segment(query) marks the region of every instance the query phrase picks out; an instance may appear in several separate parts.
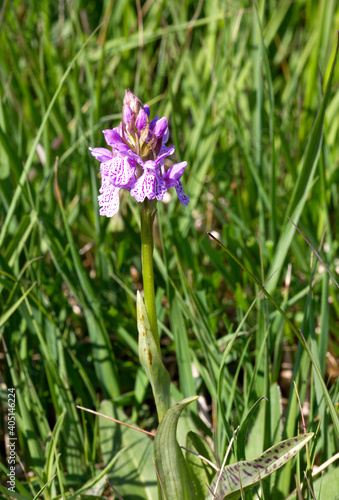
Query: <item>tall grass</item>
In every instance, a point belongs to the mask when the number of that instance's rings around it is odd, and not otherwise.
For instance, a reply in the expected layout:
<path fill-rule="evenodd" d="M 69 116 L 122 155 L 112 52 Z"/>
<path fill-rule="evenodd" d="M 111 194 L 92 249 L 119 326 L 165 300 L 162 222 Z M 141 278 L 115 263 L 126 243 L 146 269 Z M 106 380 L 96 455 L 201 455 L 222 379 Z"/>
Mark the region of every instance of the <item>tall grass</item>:
<path fill-rule="evenodd" d="M 46 499 L 66 497 L 72 491 L 93 498 L 114 497 L 104 475 L 125 499 L 156 498 L 157 492 L 149 439 L 77 409 L 78 404 L 150 430 L 156 427 L 150 388 L 138 360 L 135 305 L 136 291 L 141 288 L 140 232 L 137 209 L 128 196 L 121 198 L 121 213 L 110 220 L 99 217 L 96 197 L 99 183 L 97 166 L 88 153 L 88 146 L 104 146 L 101 130 L 119 124 L 124 88 L 129 88 L 151 106 L 151 113 L 168 116 L 177 159 L 189 161 L 183 181 L 191 202 L 186 209 L 175 200 L 158 206 L 155 258 L 158 316 L 165 363 L 172 377 L 172 396 L 175 401 L 199 393 L 200 398 L 181 421 L 179 440 L 184 445 L 187 431 L 202 427 L 198 420 L 204 410 L 203 431 L 213 445 L 216 461 L 221 462 L 235 428 L 242 425 L 229 460 L 250 459 L 279 440 L 298 434 L 301 422 L 298 391 L 308 431 L 316 432 L 308 452 L 284 467 L 247 498 L 286 499 L 304 479 L 303 469 L 310 471 L 332 459 L 339 447 L 334 406 L 338 400 L 339 292 L 334 282 L 287 217 L 294 221 L 336 278 L 338 273 L 339 133 L 338 66 L 323 100 L 335 54 L 339 11 L 335 0 L 288 2 L 284 0 L 205 2 L 163 0 L 142 5 L 126 0 L 99 2 L 4 1 L 0 15 L 0 243 L 1 429 L 0 440 L 6 440 L 7 388 L 16 387 L 17 449 L 17 498 L 32 498 L 56 474 L 41 495 Z M 330 462 L 321 481 L 310 482 L 317 499 L 335 498 L 338 469 Z M 210 230 L 241 263 L 231 258 L 206 234 Z M 284 316 L 262 292 L 250 274 L 264 285 Z M 5 451 L 1 456 L 1 473 L 5 484 L 8 467 Z M 322 374 L 321 382 L 311 362 L 311 357 Z M 309 351 L 296 335 L 300 329 Z M 303 496 L 311 498 L 310 488 L 303 487 Z M 0 491 L 9 498 L 5 485 Z"/>

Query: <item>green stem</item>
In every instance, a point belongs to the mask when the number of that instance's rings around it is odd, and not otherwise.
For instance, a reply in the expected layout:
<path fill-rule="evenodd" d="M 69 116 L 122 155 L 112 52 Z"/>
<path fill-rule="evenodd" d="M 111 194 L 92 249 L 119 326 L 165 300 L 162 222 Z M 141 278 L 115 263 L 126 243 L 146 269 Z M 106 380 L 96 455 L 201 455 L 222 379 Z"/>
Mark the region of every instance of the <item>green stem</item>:
<path fill-rule="evenodd" d="M 140 209 L 141 217 L 141 236 L 142 258 L 142 269 L 143 277 L 144 297 L 145 305 L 150 324 L 151 330 L 158 349 L 160 354 L 159 332 L 158 334 L 156 307 L 155 302 L 154 275 L 153 264 L 153 232 L 154 210 L 155 204 L 147 199 L 146 198 Z"/>

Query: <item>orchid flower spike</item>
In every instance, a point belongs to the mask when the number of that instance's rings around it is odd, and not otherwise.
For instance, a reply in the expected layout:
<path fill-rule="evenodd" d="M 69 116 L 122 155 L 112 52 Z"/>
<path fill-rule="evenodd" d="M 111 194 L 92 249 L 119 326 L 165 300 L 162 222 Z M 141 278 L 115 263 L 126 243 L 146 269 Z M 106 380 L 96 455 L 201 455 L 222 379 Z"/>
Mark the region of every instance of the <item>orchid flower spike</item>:
<path fill-rule="evenodd" d="M 122 114 L 123 120 L 118 127 L 113 129 L 103 130 L 105 141 L 111 149 L 99 147 L 89 149 L 91 153 L 100 163 L 101 185 L 98 198 L 101 216 L 111 217 L 119 211 L 119 189 L 126 189 L 137 202 L 143 202 L 146 198 L 150 200 L 161 200 L 168 189 L 174 187 L 182 204 L 187 206 L 190 198 L 184 194 L 183 186 L 180 180 L 188 163 L 183 162 L 170 166 L 166 171 L 165 158 L 173 154 L 175 148 L 166 146 L 169 135 L 167 118 L 157 116 L 151 121 L 149 120 L 150 112 L 149 106 L 142 103 L 128 88 L 124 97 Z"/>

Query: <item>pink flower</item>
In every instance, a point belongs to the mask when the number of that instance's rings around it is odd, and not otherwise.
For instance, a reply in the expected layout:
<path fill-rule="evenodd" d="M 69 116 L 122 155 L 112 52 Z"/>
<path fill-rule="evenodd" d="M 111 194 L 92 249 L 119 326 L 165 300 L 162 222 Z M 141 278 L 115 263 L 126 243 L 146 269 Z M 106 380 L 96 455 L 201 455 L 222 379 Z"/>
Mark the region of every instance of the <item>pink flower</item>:
<path fill-rule="evenodd" d="M 141 204 L 147 197 L 150 201 L 154 199 L 162 200 L 167 189 L 174 187 L 182 204 L 188 206 L 189 198 L 184 193 L 182 184 L 180 180 L 188 163 L 183 162 L 171 166 L 166 173 L 165 168 L 165 158 L 173 154 L 175 148 L 165 146 L 169 136 L 168 123 L 166 117 L 161 118 L 157 117 L 149 121 L 150 111 L 149 107 L 145 105 L 128 89 L 125 93 L 123 112 L 123 120 L 117 128 L 104 130 L 103 132 L 106 142 L 112 149 L 100 148 L 89 148 L 92 154 L 100 163 L 101 181 L 100 194 L 98 198 L 100 209 L 100 214 L 110 218 L 119 211 L 119 189 L 126 189 Z"/>

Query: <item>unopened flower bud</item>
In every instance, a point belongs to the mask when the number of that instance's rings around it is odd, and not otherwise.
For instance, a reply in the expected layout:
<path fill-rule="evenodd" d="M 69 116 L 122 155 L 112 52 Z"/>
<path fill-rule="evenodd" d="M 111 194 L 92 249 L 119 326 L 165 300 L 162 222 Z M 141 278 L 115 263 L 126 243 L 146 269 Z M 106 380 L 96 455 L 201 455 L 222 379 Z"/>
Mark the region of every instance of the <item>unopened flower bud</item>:
<path fill-rule="evenodd" d="M 150 109 L 148 105 L 146 105 L 148 104 L 144 105 L 144 110 L 149 118 L 150 114 Z"/>
<path fill-rule="evenodd" d="M 145 128 L 147 124 L 148 118 L 148 117 L 144 109 L 141 109 L 138 114 L 136 120 L 135 125 L 138 130 L 141 130 Z"/>
<path fill-rule="evenodd" d="M 140 109 L 143 109 L 143 105 L 140 99 L 135 96 L 128 88 L 126 91 L 125 89 L 125 96 L 123 101 L 123 105 L 125 106 L 129 106 L 133 112 L 134 113 L 139 113 Z"/>
<path fill-rule="evenodd" d="M 131 108 L 127 105 L 125 105 L 124 104 L 122 113 L 123 117 L 123 122 L 126 124 L 124 125 L 129 125 L 133 116 L 133 112 Z"/>

